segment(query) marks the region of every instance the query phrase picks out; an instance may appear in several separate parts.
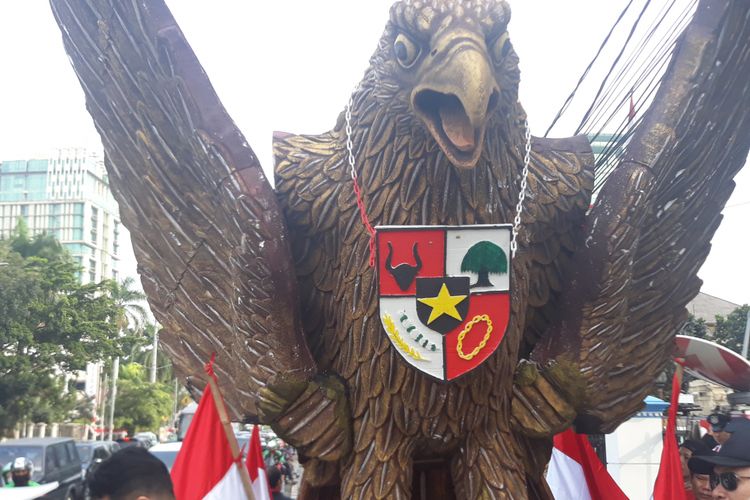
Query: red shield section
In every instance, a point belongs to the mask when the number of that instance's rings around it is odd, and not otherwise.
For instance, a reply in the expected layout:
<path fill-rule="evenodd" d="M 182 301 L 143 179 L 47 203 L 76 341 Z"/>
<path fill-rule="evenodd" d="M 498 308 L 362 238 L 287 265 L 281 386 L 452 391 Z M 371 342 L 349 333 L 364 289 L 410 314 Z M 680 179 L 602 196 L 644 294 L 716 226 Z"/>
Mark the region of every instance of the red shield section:
<path fill-rule="evenodd" d="M 395 231 L 378 231 L 377 243 L 379 274 L 379 287 L 381 296 L 396 296 L 400 295 L 413 296 L 416 292 L 416 277 L 444 277 L 445 236 L 445 232 L 441 230 Z M 409 266 L 416 269 L 418 262 L 415 256 L 415 249 L 421 263 L 421 267 L 415 275 L 408 287 L 404 290 L 396 281 L 396 269 L 400 266 Z"/>
<path fill-rule="evenodd" d="M 507 291 L 502 293 L 477 294 L 473 295 L 469 307 L 469 311 L 464 323 L 453 330 L 445 338 L 445 358 L 446 380 L 452 380 L 476 368 L 488 358 L 498 347 L 505 334 L 509 320 L 510 302 L 510 295 Z"/>

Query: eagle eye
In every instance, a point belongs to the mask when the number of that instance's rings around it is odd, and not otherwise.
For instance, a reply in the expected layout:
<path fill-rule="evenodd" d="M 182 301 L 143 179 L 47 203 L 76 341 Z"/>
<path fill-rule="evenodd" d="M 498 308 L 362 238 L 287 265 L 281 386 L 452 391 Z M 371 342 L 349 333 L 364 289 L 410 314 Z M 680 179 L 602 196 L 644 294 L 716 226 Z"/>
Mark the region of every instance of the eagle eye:
<path fill-rule="evenodd" d="M 403 68 L 407 69 L 413 66 L 420 54 L 420 49 L 413 41 L 403 34 L 399 34 L 396 39 L 393 46 L 396 59 Z"/>
<path fill-rule="evenodd" d="M 491 53 L 494 64 L 500 64 L 508 54 L 511 48 L 508 32 L 506 31 L 496 38 L 491 45 Z"/>

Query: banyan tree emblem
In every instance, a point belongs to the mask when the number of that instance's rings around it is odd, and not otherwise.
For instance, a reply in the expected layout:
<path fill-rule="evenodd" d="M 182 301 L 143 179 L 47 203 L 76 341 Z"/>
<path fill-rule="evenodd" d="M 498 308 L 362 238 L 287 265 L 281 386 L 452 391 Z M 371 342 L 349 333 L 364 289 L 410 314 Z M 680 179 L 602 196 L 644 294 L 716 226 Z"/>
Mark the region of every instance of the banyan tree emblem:
<path fill-rule="evenodd" d="M 377 228 L 379 312 L 385 333 L 405 361 L 426 374 L 443 381 L 452 380 L 478 367 L 497 349 L 507 330 L 510 311 L 510 225 L 474 225 L 470 226 L 382 226 Z"/>

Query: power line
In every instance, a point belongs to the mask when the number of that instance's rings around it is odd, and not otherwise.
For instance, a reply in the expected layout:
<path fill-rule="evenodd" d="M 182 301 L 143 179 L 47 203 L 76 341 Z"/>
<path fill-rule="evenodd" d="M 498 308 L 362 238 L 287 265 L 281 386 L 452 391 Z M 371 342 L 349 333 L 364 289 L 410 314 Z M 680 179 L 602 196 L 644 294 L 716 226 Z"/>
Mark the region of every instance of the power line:
<path fill-rule="evenodd" d="M 661 84 L 678 39 L 688 24 L 697 4 L 697 0 L 657 2 L 652 5 L 651 0 L 644 0 L 627 32 L 625 41 L 614 46 L 616 54 L 579 124 L 576 133 L 585 133 L 590 141 L 604 144 L 598 152 L 595 168 L 595 192 L 600 188 L 619 162 L 637 126 L 643 121 L 643 110 L 648 108 Z M 545 137 L 569 108 L 594 65 L 608 45 L 612 45 L 613 34 L 635 3 L 630 0 L 620 14 L 596 53 L 547 130 Z M 622 111 L 631 99 L 638 119 L 633 120 L 630 114 L 626 116 Z M 639 28 L 640 24 L 648 24 L 645 29 Z M 644 34 L 636 36 L 637 31 Z"/>

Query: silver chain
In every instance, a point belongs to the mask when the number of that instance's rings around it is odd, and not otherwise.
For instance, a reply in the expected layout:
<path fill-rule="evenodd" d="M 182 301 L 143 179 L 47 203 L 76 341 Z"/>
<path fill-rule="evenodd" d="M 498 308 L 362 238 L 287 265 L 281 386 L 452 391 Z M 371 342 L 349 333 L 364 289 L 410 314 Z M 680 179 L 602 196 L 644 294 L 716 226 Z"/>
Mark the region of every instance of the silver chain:
<path fill-rule="evenodd" d="M 512 237 L 510 245 L 511 255 L 514 257 L 517 249 L 517 237 L 520 230 L 521 220 L 521 215 L 523 211 L 523 203 L 525 199 L 527 187 L 527 180 L 529 169 L 531 146 L 531 133 L 528 125 L 528 121 L 524 121 L 525 133 L 525 147 L 524 164 L 522 174 L 521 188 L 515 214 L 512 232 Z M 350 97 L 346 107 L 345 116 L 346 125 L 345 129 L 347 138 L 346 143 L 351 178 L 356 181 L 357 177 L 353 147 L 351 121 L 351 108 L 353 104 L 353 97 Z"/>
<path fill-rule="evenodd" d="M 357 179 L 357 173 L 355 167 L 355 160 L 353 152 L 352 132 L 351 123 L 351 110 L 353 103 L 353 93 L 347 104 L 345 114 L 346 125 L 345 129 L 347 138 L 346 145 L 348 152 L 348 160 L 350 167 L 351 178 L 356 181 Z"/>
<path fill-rule="evenodd" d="M 525 147 L 524 164 L 522 173 L 521 188 L 515 214 L 512 232 L 512 237 L 510 245 L 511 252 L 511 256 L 514 257 L 517 250 L 517 237 L 520 230 L 521 220 L 521 215 L 523 211 L 523 203 L 525 199 L 527 187 L 527 180 L 529 169 L 531 146 L 531 133 L 528 125 L 528 121 L 524 121 L 525 133 Z"/>

